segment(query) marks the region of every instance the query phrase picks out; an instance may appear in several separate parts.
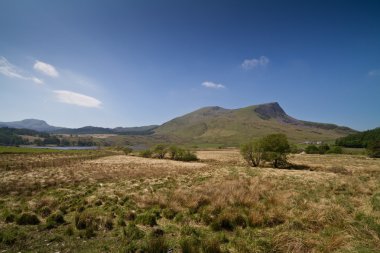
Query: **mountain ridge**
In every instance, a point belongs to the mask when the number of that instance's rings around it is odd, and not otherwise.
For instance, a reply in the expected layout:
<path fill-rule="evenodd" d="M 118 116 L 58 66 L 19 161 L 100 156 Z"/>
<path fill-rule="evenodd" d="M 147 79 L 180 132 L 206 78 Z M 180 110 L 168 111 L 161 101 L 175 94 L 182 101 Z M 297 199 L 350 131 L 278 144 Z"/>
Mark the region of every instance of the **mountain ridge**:
<path fill-rule="evenodd" d="M 294 141 L 319 140 L 330 140 L 357 132 L 357 131 L 347 127 L 328 123 L 321 123 L 299 120 L 287 115 L 278 102 L 271 102 L 234 109 L 228 109 L 213 106 L 209 107 L 204 107 L 197 110 L 173 119 L 163 124 L 154 130 L 156 135 L 171 135 L 175 137 L 190 142 L 209 143 L 221 142 L 235 145 L 251 138 L 257 138 L 267 134 L 280 132 L 287 134 L 290 139 Z"/>
<path fill-rule="evenodd" d="M 283 133 L 287 135 L 290 140 L 300 142 L 308 140 L 331 140 L 345 136 L 357 132 L 351 128 L 328 123 L 322 123 L 299 120 L 288 115 L 278 102 L 271 102 L 234 109 L 228 109 L 217 106 L 202 107 L 197 110 L 175 118 L 160 125 L 154 125 L 138 127 L 124 127 L 110 128 L 87 126 L 80 128 L 67 128 L 51 126 L 42 120 L 29 119 L 13 122 L 0 122 L 0 127 L 4 125 L 10 127 L 30 129 L 40 131 L 46 131 L 55 134 L 106 134 L 129 135 L 149 135 L 153 138 L 186 143 L 221 143 L 231 145 L 237 145 L 249 139 L 261 137 L 267 134 L 274 133 Z"/>

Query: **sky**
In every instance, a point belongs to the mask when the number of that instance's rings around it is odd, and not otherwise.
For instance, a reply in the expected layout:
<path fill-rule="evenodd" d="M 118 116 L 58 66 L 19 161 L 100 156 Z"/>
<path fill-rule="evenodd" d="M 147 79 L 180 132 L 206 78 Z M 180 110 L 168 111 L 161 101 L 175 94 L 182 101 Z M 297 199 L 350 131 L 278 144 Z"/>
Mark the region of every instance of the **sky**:
<path fill-rule="evenodd" d="M 174 118 L 205 106 L 219 106 L 231 109 L 269 102 L 278 102 L 290 116 L 309 121 L 333 123 L 361 130 L 380 127 L 380 1 L 356 0 L 261 1 L 215 0 L 162 0 L 158 1 L 136 0 L 65 0 L 0 0 L 0 121 L 13 121 L 29 118 L 43 119 L 52 125 L 67 127 L 97 126 L 108 127 L 160 124 Z"/>

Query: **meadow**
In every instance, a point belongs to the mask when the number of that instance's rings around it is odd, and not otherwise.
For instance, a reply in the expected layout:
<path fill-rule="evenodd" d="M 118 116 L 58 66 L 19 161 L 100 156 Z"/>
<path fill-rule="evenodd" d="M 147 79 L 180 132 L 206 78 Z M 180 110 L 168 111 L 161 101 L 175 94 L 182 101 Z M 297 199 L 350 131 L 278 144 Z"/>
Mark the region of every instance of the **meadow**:
<path fill-rule="evenodd" d="M 297 169 L 289 170 L 266 167 L 254 168 L 247 166 L 237 150 L 233 149 L 197 151 L 198 162 L 183 162 L 164 159 L 142 158 L 132 154 L 128 156 L 119 151 L 105 150 L 65 152 L 6 152 L 0 155 L 0 252 L 201 252 L 205 253 L 224 252 L 380 252 L 380 159 L 373 159 L 360 155 L 317 155 L 297 154 L 289 155 L 289 160 Z"/>

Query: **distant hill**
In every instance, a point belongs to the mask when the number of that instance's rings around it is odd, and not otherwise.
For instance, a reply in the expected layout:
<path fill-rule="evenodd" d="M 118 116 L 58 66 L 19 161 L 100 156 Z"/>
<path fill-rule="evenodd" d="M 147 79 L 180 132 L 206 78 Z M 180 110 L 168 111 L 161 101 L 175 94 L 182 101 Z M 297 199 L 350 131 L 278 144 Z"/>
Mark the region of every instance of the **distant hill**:
<path fill-rule="evenodd" d="M 369 143 L 377 141 L 377 142 L 380 141 L 380 127 L 377 128 L 357 133 L 348 135 L 348 136 L 340 138 L 336 140 L 336 144 L 340 146 L 356 148 L 366 148 Z"/>
<path fill-rule="evenodd" d="M 155 129 L 155 135 L 168 136 L 185 142 L 198 143 L 220 143 L 230 145 L 237 145 L 251 138 L 258 138 L 271 133 L 283 133 L 287 135 L 291 141 L 301 142 L 309 140 L 322 141 L 333 140 L 339 137 L 358 132 L 347 127 L 338 126 L 334 124 L 317 123 L 299 120 L 287 115 L 277 102 L 235 109 L 227 109 L 219 107 L 205 107 L 167 122 Z"/>
<path fill-rule="evenodd" d="M 153 143 L 166 142 L 170 142 L 184 144 L 215 144 L 236 146 L 252 138 L 258 138 L 271 133 L 285 133 L 292 142 L 319 141 L 330 141 L 358 132 L 350 128 L 331 124 L 311 122 L 296 119 L 286 114 L 286 113 L 277 102 L 246 107 L 237 109 L 227 109 L 215 106 L 213 107 L 205 107 L 169 121 L 159 126 L 155 125 L 136 127 L 126 127 L 108 128 L 88 126 L 80 128 L 67 128 L 51 126 L 44 121 L 40 120 L 30 119 L 14 122 L 4 122 L 0 123 L 0 127 L 3 126 L 15 128 L 23 128 L 55 134 L 70 134 L 74 135 L 83 134 L 116 134 L 117 136 L 107 138 L 107 143 L 112 144 L 141 144 L 148 145 Z"/>
<path fill-rule="evenodd" d="M 131 135 L 146 135 L 153 134 L 153 130 L 158 127 L 155 125 L 150 125 L 152 126 L 132 127 L 125 127 L 109 128 L 95 127 L 91 126 L 87 126 L 80 128 L 64 128 L 52 131 L 52 133 L 57 134 L 110 134 Z"/>
<path fill-rule="evenodd" d="M 43 132 L 49 132 L 57 130 L 63 128 L 49 125 L 45 121 L 36 119 L 23 119 L 25 120 L 10 122 L 0 122 L 0 127 L 5 127 L 21 129 L 28 129 Z"/>
<path fill-rule="evenodd" d="M 37 131 L 50 133 L 57 134 L 110 134 L 133 135 L 146 135 L 153 134 L 153 130 L 159 126 L 153 125 L 137 127 L 126 127 L 108 128 L 89 126 L 78 128 L 69 128 L 52 126 L 46 123 L 45 121 L 36 119 L 25 119 L 25 120 L 10 122 L 0 122 L 0 127 L 5 127 L 19 129 L 28 129 Z"/>

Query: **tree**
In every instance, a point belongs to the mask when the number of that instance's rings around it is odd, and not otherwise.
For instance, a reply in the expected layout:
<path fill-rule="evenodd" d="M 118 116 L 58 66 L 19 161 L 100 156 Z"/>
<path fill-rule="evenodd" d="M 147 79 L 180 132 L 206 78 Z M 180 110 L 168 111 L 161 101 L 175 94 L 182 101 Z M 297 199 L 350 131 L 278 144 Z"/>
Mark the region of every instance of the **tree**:
<path fill-rule="evenodd" d="M 286 135 L 282 134 L 270 134 L 272 135 L 268 135 L 261 140 L 261 143 L 264 154 L 263 155 L 263 159 L 267 161 L 272 162 L 274 168 L 278 168 L 280 166 L 285 164 L 287 159 L 287 155 L 290 151 L 290 148 Z"/>
<path fill-rule="evenodd" d="M 165 156 L 168 151 L 167 146 L 163 144 L 158 144 L 153 148 L 153 152 L 156 157 L 160 159 L 166 158 L 165 157 Z"/>
<path fill-rule="evenodd" d="M 251 166 L 256 167 L 260 165 L 262 159 L 263 153 L 263 149 L 262 145 L 261 140 L 255 140 L 257 141 L 252 141 L 242 145 L 240 149 L 240 152 L 243 157 L 248 163 Z"/>

